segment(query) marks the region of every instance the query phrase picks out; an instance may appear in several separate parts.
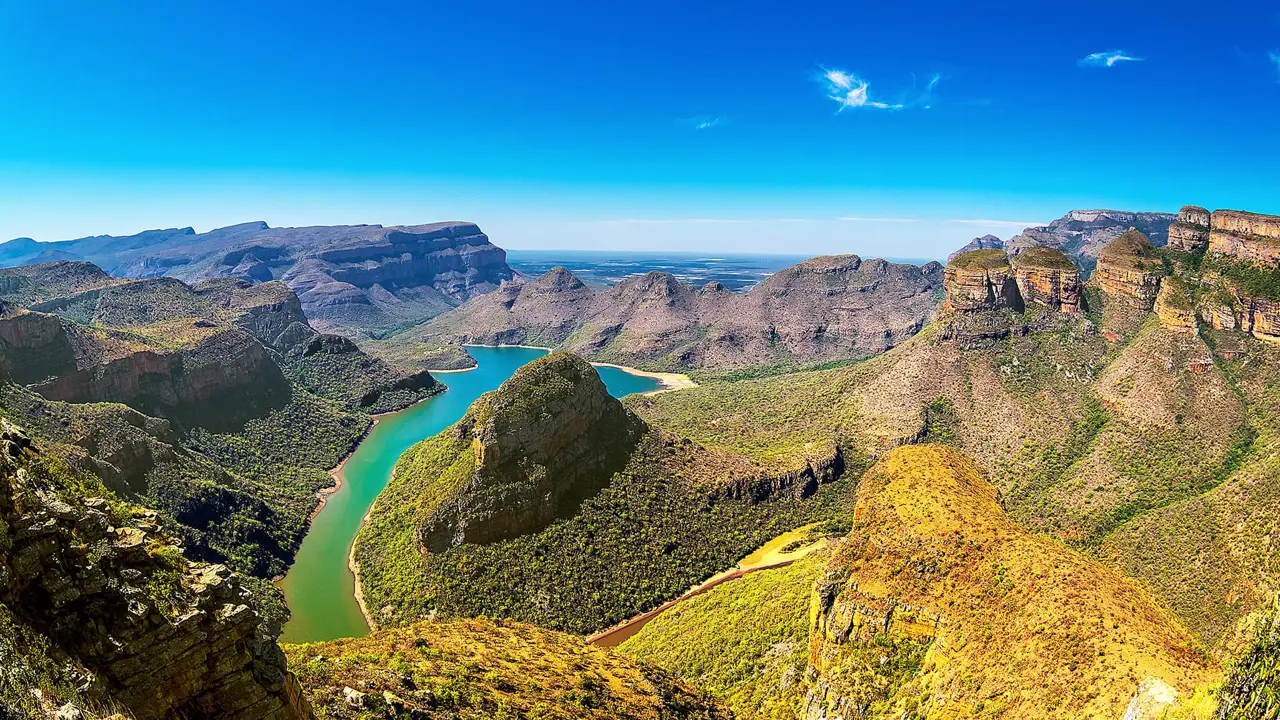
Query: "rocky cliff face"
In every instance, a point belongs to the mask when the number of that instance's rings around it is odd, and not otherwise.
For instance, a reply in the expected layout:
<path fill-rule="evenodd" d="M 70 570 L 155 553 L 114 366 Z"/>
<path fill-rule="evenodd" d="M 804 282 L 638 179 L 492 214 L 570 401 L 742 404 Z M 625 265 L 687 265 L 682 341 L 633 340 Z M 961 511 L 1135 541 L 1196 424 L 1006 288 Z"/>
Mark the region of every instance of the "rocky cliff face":
<path fill-rule="evenodd" d="M 1167 277 L 1161 281 L 1159 290 L 1154 305 L 1154 311 L 1165 328 L 1177 333 L 1193 333 L 1197 332 L 1196 317 L 1189 290 L 1184 280 L 1174 277 Z"/>
<path fill-rule="evenodd" d="M 581 502 L 609 482 L 614 473 L 623 468 L 646 425 L 608 394 L 596 371 L 586 361 L 567 353 L 554 353 L 522 367 L 496 391 L 484 395 L 451 431 L 467 446 L 466 466 L 471 468 L 454 500 L 442 506 L 422 522 L 419 537 L 422 545 L 437 552 L 462 543 L 488 543 L 533 532 L 574 511 Z"/>
<path fill-rule="evenodd" d="M 1177 216 L 1167 213 L 1135 212 L 1111 210 L 1075 210 L 1045 226 L 1028 228 L 1007 242 L 1006 249 L 1012 257 L 1031 247 L 1049 247 L 1061 250 L 1088 276 L 1092 271 L 1104 247 L 1130 229 L 1135 229 L 1144 234 L 1154 246 L 1162 246 L 1167 242 L 1169 227 Z"/>
<path fill-rule="evenodd" d="M 1064 312 L 1078 312 L 1081 308 L 1081 287 L 1079 270 L 1063 252 L 1050 248 L 1037 247 L 1025 250 L 1012 258 L 1011 262 L 1017 286 L 1024 302 L 1040 304 Z"/>
<path fill-rule="evenodd" d="M 852 532 L 836 549 L 811 601 L 809 693 L 801 716 L 809 720 L 916 717 L 927 718 L 968 717 L 992 707 L 992 717 L 1122 717 L 1144 680 L 1151 676 L 1173 690 L 1156 710 L 1164 710 L 1217 673 L 1197 653 L 1194 639 L 1136 583 L 1061 544 L 1032 535 L 1003 514 L 996 491 L 964 454 L 933 445 L 897 448 L 865 475 L 859 488 Z"/>
<path fill-rule="evenodd" d="M 1280 216 L 1271 216 L 1232 210 L 1217 210 L 1212 213 L 1208 249 L 1210 253 L 1233 256 L 1239 259 L 1271 267 L 1280 267 Z"/>
<path fill-rule="evenodd" d="M 1204 249 L 1209 245 L 1210 227 L 1210 214 L 1206 209 L 1196 206 L 1185 206 L 1179 211 L 1176 221 L 1171 224 L 1168 231 L 1168 247 L 1187 252 L 1196 252 Z"/>
<path fill-rule="evenodd" d="M 1021 301 L 1017 285 L 1007 256 L 1003 250 L 991 249 L 974 251 L 960 255 L 947 264 L 944 275 L 944 285 L 946 296 L 945 308 L 954 311 L 968 311 L 1012 307 Z"/>
<path fill-rule="evenodd" d="M 590 290 L 564 268 L 556 268 L 533 282 L 512 283 L 393 339 L 393 344 L 403 347 L 417 343 L 522 343 L 565 348 L 596 360 L 675 369 L 701 368 L 727 370 L 755 365 L 807 364 L 860 357 L 884 351 L 915 334 L 932 315 L 941 292 L 942 268 L 936 262 L 919 267 L 845 255 L 815 258 L 779 272 L 747 292 L 737 294 L 713 283 L 699 290 L 659 271 L 627 279 L 608 289 Z"/>
<path fill-rule="evenodd" d="M 1095 274 L 1097 283 L 1106 295 L 1143 311 L 1151 310 L 1159 291 L 1160 281 L 1165 274 L 1163 265 L 1146 236 L 1135 230 L 1130 230 L 1109 243 L 1099 256 Z"/>
<path fill-rule="evenodd" d="M 311 716 L 275 642 L 280 626 L 261 615 L 256 600 L 225 567 L 188 563 L 159 529 L 154 512 L 79 493 L 94 481 L 72 476 L 54 455 L 45 459 L 21 431 L 6 422 L 0 429 L 0 575 L 0 614 L 5 615 L 0 646 L 24 636 L 26 643 L 8 648 L 6 683 L 0 683 L 0 710 L 40 716 L 62 706 L 60 717 L 82 717 L 89 709 L 114 705 L 140 720 L 175 718 L 302 718 Z M 35 674 L 44 657 L 58 658 L 51 675 Z"/>
<path fill-rule="evenodd" d="M 41 243 L 39 248 L 0 246 L 0 262 L 9 266 L 37 262 L 54 246 L 61 254 L 97 264 L 113 275 L 131 277 L 167 275 L 192 283 L 212 278 L 234 278 L 256 283 L 282 279 L 297 292 L 308 317 L 318 329 L 354 336 L 423 320 L 491 289 L 513 276 L 502 249 L 497 247 L 472 223 L 450 222 L 425 225 L 385 227 L 377 225 L 295 228 L 272 228 L 259 221 L 196 234 L 191 228 L 150 231 L 127 237 L 100 236 L 57 243 Z"/>

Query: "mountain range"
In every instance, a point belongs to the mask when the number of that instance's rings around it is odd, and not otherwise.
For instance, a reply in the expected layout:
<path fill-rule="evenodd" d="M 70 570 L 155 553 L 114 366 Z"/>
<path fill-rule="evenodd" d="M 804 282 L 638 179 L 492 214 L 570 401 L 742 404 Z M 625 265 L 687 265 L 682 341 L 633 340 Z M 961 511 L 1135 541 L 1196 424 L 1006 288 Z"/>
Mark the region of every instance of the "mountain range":
<path fill-rule="evenodd" d="M 314 259 L 337 284 L 431 264 L 431 254 L 367 257 L 367 250 L 417 234 L 493 255 L 468 226 L 369 229 L 348 255 L 329 234 L 323 259 L 299 239 L 271 279 L 227 253 L 161 268 L 139 259 L 128 276 L 70 257 L 0 270 L 0 718 L 600 718 L 814 720 L 981 717 L 1270 720 L 1280 711 L 1277 540 L 1280 536 L 1280 394 L 1280 217 L 1188 206 L 1173 216 L 1084 211 L 1003 244 L 987 237 L 941 264 L 919 267 L 839 255 L 804 261 L 739 294 L 653 272 L 594 290 L 559 268 L 536 279 L 514 278 L 406 331 L 341 314 L 348 337 L 330 332 L 297 279 Z M 359 534 L 349 557 L 373 631 L 366 637 L 303 645 L 278 644 L 288 609 L 269 582 L 289 565 L 334 468 L 383 412 L 404 408 L 443 389 L 414 356 L 460 341 L 519 342 L 556 346 L 473 403 L 457 423 L 405 452 Z M 652 367 L 698 369 L 700 386 L 615 400 L 583 355 Z M 145 238 L 143 257 L 179 257 L 167 239 Z M 584 639 L 622 628 L 616 648 Z M 450 272 L 414 275 L 423 298 L 431 284 Z M 1165 225 L 1153 240 L 1138 224 Z M 768 547 L 774 562 L 747 562 Z"/>

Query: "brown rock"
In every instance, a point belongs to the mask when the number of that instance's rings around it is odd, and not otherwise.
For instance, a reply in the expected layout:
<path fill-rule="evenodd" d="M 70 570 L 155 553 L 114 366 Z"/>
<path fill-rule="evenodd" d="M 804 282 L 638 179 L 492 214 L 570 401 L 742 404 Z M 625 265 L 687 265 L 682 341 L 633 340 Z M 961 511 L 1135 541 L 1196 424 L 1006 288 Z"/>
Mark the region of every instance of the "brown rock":
<path fill-rule="evenodd" d="M 1182 333 L 1195 333 L 1197 330 L 1195 314 L 1187 286 L 1180 278 L 1168 277 L 1162 281 L 1154 306 L 1155 313 L 1160 319 L 1163 326 L 1172 331 Z"/>
<path fill-rule="evenodd" d="M 1193 252 L 1205 249 L 1209 243 L 1211 215 L 1205 208 L 1194 206 L 1184 206 L 1179 212 L 1176 220 L 1170 225 L 1168 233 L 1168 247 L 1188 252 Z"/>
<path fill-rule="evenodd" d="M 1232 210 L 1217 210 L 1212 213 L 1208 248 L 1211 253 L 1229 255 L 1242 259 L 1274 267 L 1280 267 L 1280 216 L 1264 215 Z"/>
<path fill-rule="evenodd" d="M 1146 236 L 1135 230 L 1130 230 L 1114 240 L 1101 252 L 1095 274 L 1098 283 L 1105 294 L 1142 310 L 1151 310 L 1159 289 L 1160 279 L 1166 274 L 1163 265 Z"/>
<path fill-rule="evenodd" d="M 944 273 L 945 309 L 962 312 L 1008 307 L 1017 307 L 1020 303 L 1020 295 L 1008 257 L 1002 249 L 985 249 L 967 252 L 955 257 L 946 267 Z"/>
<path fill-rule="evenodd" d="M 1066 312 L 1078 312 L 1080 308 L 1080 274 L 1078 269 L 1066 255 L 1056 248 L 1034 247 L 1023 251 L 1011 259 L 1015 280 L 1024 302 L 1033 302 Z"/>

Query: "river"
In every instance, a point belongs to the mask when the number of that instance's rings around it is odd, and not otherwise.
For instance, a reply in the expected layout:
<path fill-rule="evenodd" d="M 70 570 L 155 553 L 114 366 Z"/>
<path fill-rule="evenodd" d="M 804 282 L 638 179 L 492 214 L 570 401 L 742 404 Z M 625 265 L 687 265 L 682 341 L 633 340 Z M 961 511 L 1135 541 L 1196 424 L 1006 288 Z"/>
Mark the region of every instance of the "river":
<path fill-rule="evenodd" d="M 465 372 L 436 374 L 436 378 L 447 386 L 447 391 L 399 412 L 380 416 L 377 423 L 340 470 L 341 487 L 328 498 L 323 508 L 314 519 L 291 568 L 280 584 L 293 617 L 285 626 L 281 641 L 293 643 L 312 642 L 365 635 L 369 629 L 354 597 L 354 577 L 347 565 L 352 543 L 370 506 L 389 480 L 392 471 L 401 454 L 421 440 L 438 433 L 458 421 L 480 395 L 499 386 L 522 365 L 545 354 L 543 350 L 519 347 L 468 347 L 479 367 Z M 661 389 L 658 379 L 634 375 L 613 367 L 596 367 L 611 394 L 616 397 Z"/>

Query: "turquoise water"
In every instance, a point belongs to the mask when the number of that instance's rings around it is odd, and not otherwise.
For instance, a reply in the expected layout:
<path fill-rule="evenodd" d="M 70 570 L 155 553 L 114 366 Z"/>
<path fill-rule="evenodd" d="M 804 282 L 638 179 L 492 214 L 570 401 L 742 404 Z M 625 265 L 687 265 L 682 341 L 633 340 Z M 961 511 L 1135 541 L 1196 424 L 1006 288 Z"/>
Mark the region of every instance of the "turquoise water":
<path fill-rule="evenodd" d="M 542 350 L 511 347 L 497 348 L 469 347 L 479 366 L 469 372 L 436 374 L 437 378 L 447 386 L 447 391 L 403 411 L 383 416 L 347 461 L 343 473 L 343 483 L 313 521 L 292 566 L 280 585 L 292 613 L 281 640 L 288 643 L 314 642 L 346 637 L 359 637 L 369 630 L 354 598 L 354 577 L 347 566 L 351 545 L 370 506 L 386 484 L 400 455 L 419 441 L 442 431 L 457 421 L 480 395 L 497 387 L 524 364 L 546 353 Z M 598 367 L 599 374 L 614 397 L 658 389 L 661 385 L 655 379 L 632 375 L 614 368 Z"/>

